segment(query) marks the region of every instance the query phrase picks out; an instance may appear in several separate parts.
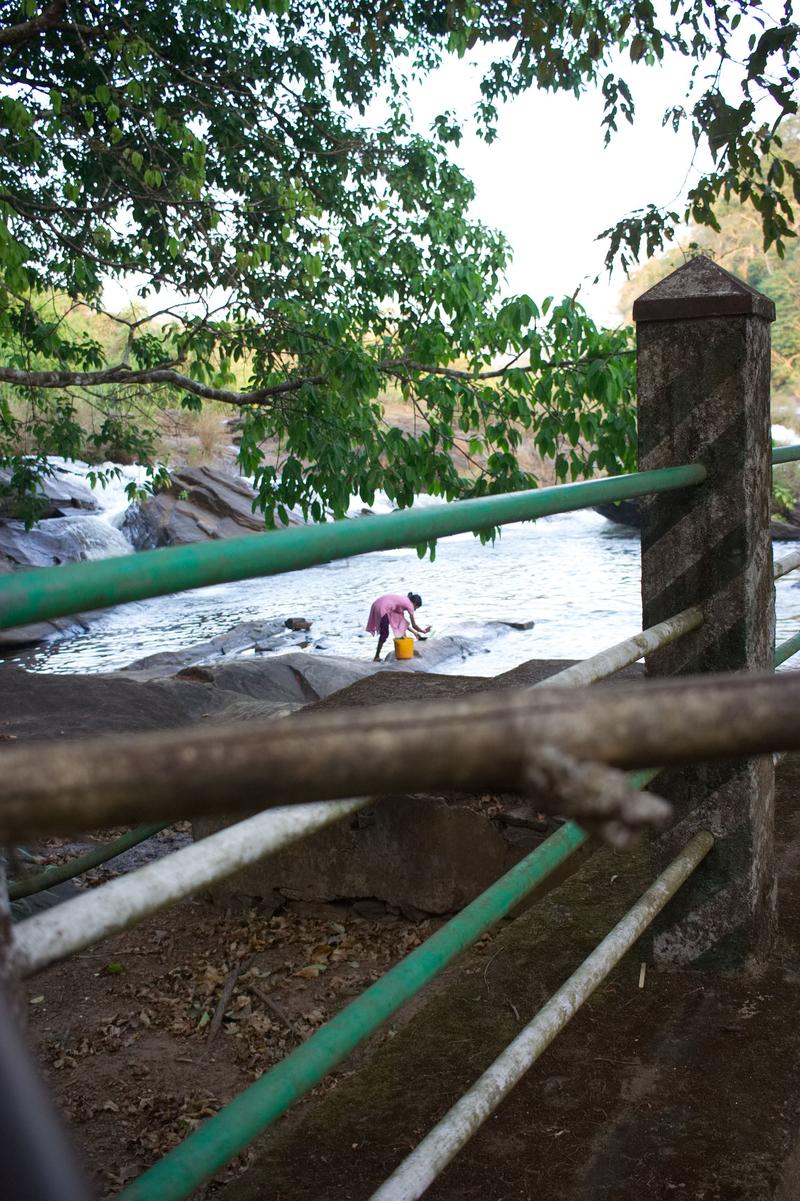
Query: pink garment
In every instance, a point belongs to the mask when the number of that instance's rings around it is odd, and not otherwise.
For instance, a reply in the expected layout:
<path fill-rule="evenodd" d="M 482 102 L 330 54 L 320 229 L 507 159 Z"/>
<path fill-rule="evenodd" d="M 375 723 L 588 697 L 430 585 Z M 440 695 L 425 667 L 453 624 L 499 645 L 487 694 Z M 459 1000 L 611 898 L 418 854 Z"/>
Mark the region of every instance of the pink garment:
<path fill-rule="evenodd" d="M 404 614 L 405 611 L 413 612 L 413 604 L 407 597 L 397 594 L 386 594 L 376 599 L 371 606 L 366 630 L 374 635 L 378 633 L 381 620 L 384 616 L 388 617 L 389 623 L 395 637 L 404 637 L 409 627 L 409 623 Z"/>

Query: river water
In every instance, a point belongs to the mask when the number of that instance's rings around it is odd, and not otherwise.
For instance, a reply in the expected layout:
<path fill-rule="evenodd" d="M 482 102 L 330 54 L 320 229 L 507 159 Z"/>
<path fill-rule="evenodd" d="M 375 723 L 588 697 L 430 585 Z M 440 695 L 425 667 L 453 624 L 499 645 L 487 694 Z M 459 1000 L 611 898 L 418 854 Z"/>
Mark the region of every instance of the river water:
<path fill-rule="evenodd" d="M 450 661 L 438 670 L 492 676 L 532 658 L 585 658 L 641 629 L 639 540 L 636 532 L 613 524 L 589 510 L 506 527 L 494 545 L 483 546 L 470 534 L 440 540 L 434 561 L 419 559 L 414 549 L 384 551 L 279 576 L 212 587 L 118 607 L 101 614 L 86 631 L 42 646 L 20 658 L 29 670 L 65 673 L 114 671 L 143 656 L 204 641 L 243 621 L 303 617 L 311 621 L 315 653 L 372 658 L 375 640 L 364 629 L 371 601 L 383 592 L 420 592 L 424 601 L 419 623 L 433 625 L 433 635 L 467 634 L 475 654 Z M 799 571 L 780 580 L 776 585 L 778 643 L 800 629 L 800 575 Z M 119 525 L 124 508 L 121 483 L 101 495 L 107 520 Z M 532 630 L 517 631 L 489 624 L 506 620 L 536 622 Z M 776 558 L 796 548 L 795 542 L 775 545 Z"/>

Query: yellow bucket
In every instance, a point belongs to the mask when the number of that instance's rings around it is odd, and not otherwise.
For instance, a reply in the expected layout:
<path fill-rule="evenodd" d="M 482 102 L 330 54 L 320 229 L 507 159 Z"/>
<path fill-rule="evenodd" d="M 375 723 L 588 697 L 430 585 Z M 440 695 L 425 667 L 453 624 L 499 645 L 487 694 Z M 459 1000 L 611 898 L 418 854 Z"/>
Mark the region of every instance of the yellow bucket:
<path fill-rule="evenodd" d="M 414 638 L 407 636 L 400 638 L 394 638 L 395 655 L 397 660 L 409 660 L 413 658 L 414 650 Z"/>

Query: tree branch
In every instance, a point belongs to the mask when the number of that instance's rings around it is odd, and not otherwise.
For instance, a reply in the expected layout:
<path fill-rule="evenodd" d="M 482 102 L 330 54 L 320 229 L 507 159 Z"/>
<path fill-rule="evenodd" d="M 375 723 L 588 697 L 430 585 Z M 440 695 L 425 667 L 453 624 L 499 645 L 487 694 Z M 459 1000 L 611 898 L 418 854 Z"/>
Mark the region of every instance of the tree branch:
<path fill-rule="evenodd" d="M 278 396 L 297 391 L 306 385 L 317 385 L 326 383 L 326 376 L 315 376 L 293 379 L 251 392 L 230 391 L 203 384 L 171 368 L 165 367 L 136 370 L 122 364 L 104 370 L 89 372 L 79 372 L 62 370 L 46 371 L 24 371 L 0 366 L 0 381 L 28 388 L 65 388 L 73 386 L 88 387 L 112 384 L 168 384 L 208 400 L 215 400 L 235 405 L 259 404 L 268 402 Z"/>
<path fill-rule="evenodd" d="M 74 386 L 91 387 L 112 384 L 169 384 L 202 398 L 234 405 L 254 405 L 266 403 L 278 396 L 297 391 L 306 385 L 322 385 L 328 382 L 325 375 L 299 377 L 249 392 L 236 391 L 212 387 L 165 366 L 143 369 L 131 369 L 123 364 L 92 372 L 79 372 L 66 370 L 28 371 L 0 366 L 0 381 L 21 387 L 50 389 Z M 484 372 L 476 372 L 425 364 L 407 357 L 377 361 L 375 367 L 385 374 L 406 379 L 409 371 L 441 376 L 451 379 L 472 382 L 502 377 L 511 369 L 526 373 L 560 370 L 573 370 L 597 360 L 603 361 L 633 353 L 633 351 L 615 351 L 583 359 L 536 365 L 514 366 L 510 365 Z"/>
<path fill-rule="evenodd" d="M 0 45 L 11 46 L 16 46 L 35 38 L 41 33 L 60 24 L 66 8 L 66 0 L 53 0 L 53 3 L 40 14 L 29 21 L 0 30 Z"/>

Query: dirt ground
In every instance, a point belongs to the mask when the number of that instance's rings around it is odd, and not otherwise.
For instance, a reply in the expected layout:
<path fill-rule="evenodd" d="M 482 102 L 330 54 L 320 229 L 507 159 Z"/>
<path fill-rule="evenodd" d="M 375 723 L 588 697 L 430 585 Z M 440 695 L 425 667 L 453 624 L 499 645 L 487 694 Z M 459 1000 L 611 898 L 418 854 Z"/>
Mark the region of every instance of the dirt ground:
<path fill-rule="evenodd" d="M 434 931 L 443 919 L 404 914 L 372 899 L 328 904 L 288 901 L 277 895 L 249 905 L 200 895 L 31 979 L 27 988 L 30 1036 L 49 1088 L 101 1198 L 110 1197 L 302 1041 Z M 61 888 L 69 895 L 181 846 L 190 839 L 189 824 L 174 826 L 116 860 Z M 299 1111 L 348 1077 L 398 1031 L 434 993 L 449 986 L 448 973 L 297 1107 Z M 392 674 L 392 681 L 373 676 L 369 700 L 401 698 L 458 689 L 459 679 Z M 500 685 L 530 684 L 566 666 L 564 661 L 537 661 L 502 677 Z M 88 848 L 86 844 L 54 839 L 37 847 L 42 866 L 70 859 Z M 253 1162 L 251 1150 L 218 1176 L 205 1193 L 211 1196 Z M 363 689 L 356 685 L 337 696 L 338 703 L 364 704 Z M 498 806 L 497 798 L 472 798 L 490 816 Z M 491 948 L 496 931 L 477 943 L 477 956 Z M 470 691 L 489 682 L 469 677 L 463 683 Z M 123 830 L 98 833 L 104 842 Z"/>
<path fill-rule="evenodd" d="M 430 1201 L 738 1201 L 796 1201 L 800 1194 L 800 1032 L 796 1016 L 800 975 L 800 812 L 800 756 L 789 756 L 778 768 L 777 819 L 780 931 L 772 955 L 757 971 L 659 970 L 651 963 L 647 936 L 634 947 L 426 1193 Z M 360 1201 L 367 1199 L 514 1037 L 651 882 L 653 873 L 644 848 L 631 853 L 596 852 L 567 883 L 497 933 L 493 943 L 462 959 L 448 981 L 391 1040 L 384 1042 L 354 1075 L 312 1105 L 296 1108 L 257 1142 L 254 1167 L 224 1190 L 224 1201 Z"/>
<path fill-rule="evenodd" d="M 202 895 L 33 978 L 28 985 L 29 1031 L 48 1085 L 101 1197 L 110 1197 L 233 1096 L 279 1060 L 431 933 L 438 921 L 411 922 L 374 900 L 354 904 L 268 903 L 253 907 L 223 908 Z M 246 1155 L 218 1179 L 221 1184 L 248 1164 Z M 47 860 L 61 858 L 54 844 Z M 94 883 L 108 873 L 92 873 Z"/>

